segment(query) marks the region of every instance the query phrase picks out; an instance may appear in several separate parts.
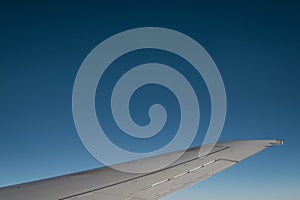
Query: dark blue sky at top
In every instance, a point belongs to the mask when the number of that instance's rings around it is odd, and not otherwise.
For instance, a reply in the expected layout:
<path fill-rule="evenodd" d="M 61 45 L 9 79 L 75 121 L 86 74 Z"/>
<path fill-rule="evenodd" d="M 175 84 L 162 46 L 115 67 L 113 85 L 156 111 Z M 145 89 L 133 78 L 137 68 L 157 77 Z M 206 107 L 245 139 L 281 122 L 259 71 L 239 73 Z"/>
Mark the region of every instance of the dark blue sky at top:
<path fill-rule="evenodd" d="M 300 28 L 300 6 L 296 1 L 282 2 L 265 1 L 199 2 L 163 2 L 155 1 L 124 3 L 114 2 L 110 4 L 92 1 L 77 2 L 64 1 L 43 3 L 39 2 L 21 2 L 1 3 L 0 10 L 0 141 L 0 186 L 44 178 L 102 166 L 85 149 L 80 141 L 75 128 L 72 115 L 72 90 L 76 74 L 83 60 L 92 49 L 102 41 L 119 32 L 138 27 L 154 26 L 174 29 L 188 35 L 200 43 L 208 52 L 216 63 L 223 78 L 227 93 L 228 109 L 226 121 L 220 140 L 259 139 L 284 138 L 287 144 L 266 151 L 225 172 L 226 181 L 235 180 L 241 175 L 247 177 L 248 181 L 255 180 L 259 183 L 296 192 L 299 184 L 298 167 L 300 163 L 299 156 L 300 92 L 299 70 Z M 207 97 L 203 97 L 204 108 L 200 106 L 204 124 L 201 130 L 204 131 L 208 124 L 210 108 Z M 194 145 L 201 143 L 202 135 L 198 134 Z M 148 100 L 148 103 L 159 101 L 155 98 Z M 140 112 L 132 115 L 139 119 Z M 138 123 L 145 123 L 148 119 L 143 119 Z M 144 98 L 136 94 L 137 99 Z M 97 92 L 97 100 L 101 94 Z M 170 130 L 175 128 L 170 125 Z M 178 120 L 175 116 L 173 120 Z"/>

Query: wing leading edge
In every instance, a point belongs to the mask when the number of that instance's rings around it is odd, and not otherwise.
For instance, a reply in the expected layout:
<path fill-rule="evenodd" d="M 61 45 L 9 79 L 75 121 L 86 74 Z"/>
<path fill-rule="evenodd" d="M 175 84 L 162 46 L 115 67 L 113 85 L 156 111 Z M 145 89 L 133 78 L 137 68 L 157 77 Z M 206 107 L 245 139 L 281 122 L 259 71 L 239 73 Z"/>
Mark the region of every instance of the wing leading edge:
<path fill-rule="evenodd" d="M 107 167 L 48 179 L 2 188 L 0 190 L 0 198 L 10 200 L 98 200 L 102 199 L 119 200 L 153 200 L 158 199 L 185 188 L 216 174 L 238 163 L 244 159 L 263 150 L 275 144 L 282 144 L 282 140 L 246 140 L 242 141 L 221 142 L 216 144 L 214 148 L 210 153 L 203 157 L 199 158 L 199 148 L 193 148 L 188 150 L 181 158 L 171 165 L 163 169 L 149 173 L 142 173 L 138 174 L 121 172 Z M 138 166 L 157 161 L 169 155 L 167 154 L 130 162 L 129 161 L 128 165 Z"/>

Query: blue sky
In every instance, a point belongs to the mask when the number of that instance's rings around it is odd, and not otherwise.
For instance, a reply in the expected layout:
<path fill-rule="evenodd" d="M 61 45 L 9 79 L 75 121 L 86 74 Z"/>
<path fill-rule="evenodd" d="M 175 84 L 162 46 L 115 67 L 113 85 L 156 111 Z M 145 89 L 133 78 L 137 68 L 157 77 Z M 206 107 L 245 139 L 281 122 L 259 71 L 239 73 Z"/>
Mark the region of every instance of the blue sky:
<path fill-rule="evenodd" d="M 300 163 L 298 152 L 300 110 L 299 51 L 300 47 L 299 10 L 300 6 L 294 1 L 281 3 L 269 1 L 242 1 L 227 3 L 222 2 L 200 3 L 154 2 L 123 4 L 116 3 L 109 5 L 91 1 L 79 3 L 65 2 L 42 3 L 36 2 L 2 4 L 0 10 L 1 25 L 0 50 L 1 55 L 0 66 L 0 186 L 4 186 L 99 167 L 100 163 L 90 155 L 81 143 L 75 128 L 72 115 L 72 90 L 76 74 L 83 60 L 94 47 L 110 36 L 125 30 L 138 27 L 153 26 L 169 28 L 185 33 L 200 43 L 209 53 L 216 63 L 223 78 L 227 93 L 228 109 L 225 125 L 220 140 L 261 139 L 284 138 L 285 146 L 271 148 L 215 176 L 188 189 L 172 195 L 165 199 L 200 199 L 198 197 L 214 199 L 295 199 L 299 194 L 300 177 L 298 169 Z M 200 144 L 209 119 L 209 103 L 204 85 L 200 82 L 202 111 L 203 125 L 193 145 Z M 152 58 L 136 54 L 137 58 L 128 59 L 126 63 Z M 165 62 L 172 60 L 162 56 Z M 96 98 L 102 97 L 99 91 Z M 142 116 L 139 112 L 135 116 Z"/>

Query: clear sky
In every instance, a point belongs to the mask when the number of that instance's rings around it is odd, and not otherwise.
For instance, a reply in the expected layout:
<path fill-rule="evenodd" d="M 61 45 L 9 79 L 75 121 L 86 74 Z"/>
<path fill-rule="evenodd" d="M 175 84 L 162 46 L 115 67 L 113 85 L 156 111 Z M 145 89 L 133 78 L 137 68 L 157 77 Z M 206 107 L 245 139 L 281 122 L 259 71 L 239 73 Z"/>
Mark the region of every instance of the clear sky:
<path fill-rule="evenodd" d="M 169 28 L 185 33 L 200 43 L 209 53 L 216 63 L 223 78 L 227 93 L 228 109 L 225 125 L 220 140 L 261 139 L 283 138 L 286 145 L 269 149 L 205 181 L 165 198 L 174 200 L 181 199 L 262 199 L 267 200 L 298 199 L 300 192 L 299 154 L 300 94 L 299 68 L 300 32 L 300 5 L 295 1 L 285 1 L 281 3 L 270 1 L 245 1 L 223 2 L 213 1 L 202 3 L 149 1 L 142 3 L 116 3 L 109 4 L 91 1 L 76 3 L 72 1 L 56 2 L 51 3 L 29 2 L 19 2 L 1 3 L 0 10 L 0 151 L 0 187 L 90 169 L 103 166 L 91 156 L 81 143 L 74 125 L 72 113 L 72 90 L 76 74 L 83 60 L 94 47 L 110 36 L 125 30 L 140 27 L 153 26 Z M 193 145 L 201 145 L 202 133 L 207 129 L 210 111 L 207 93 L 204 83 L 200 81 L 198 88 L 201 92 L 201 115 L 203 123 Z M 136 52 L 135 56 L 129 54 L 124 63 L 129 64 L 153 60 L 153 55 L 162 62 L 176 64 L 178 60 L 161 52 Z M 177 104 L 173 102 L 168 110 L 174 114 L 169 120 L 167 130 L 175 130 L 176 114 Z M 147 118 L 140 112 L 132 114 L 139 124 L 147 123 Z M 149 104 L 160 100 L 147 98 L 137 94 L 135 102 L 145 101 Z M 152 145 L 142 147 L 137 151 L 144 151 L 164 144 L 154 140 Z M 106 114 L 101 109 L 106 108 L 101 105 L 96 105 L 99 115 Z M 123 148 L 131 148 L 130 141 L 124 139 Z M 161 88 L 156 88 L 169 98 L 174 98 Z M 151 96 L 157 91 L 146 88 Z M 162 104 L 168 104 L 167 99 L 160 99 Z M 101 102 L 101 92 L 97 92 L 97 98 Z M 106 82 L 116 78 L 111 74 Z M 143 105 L 137 104 L 138 111 Z"/>

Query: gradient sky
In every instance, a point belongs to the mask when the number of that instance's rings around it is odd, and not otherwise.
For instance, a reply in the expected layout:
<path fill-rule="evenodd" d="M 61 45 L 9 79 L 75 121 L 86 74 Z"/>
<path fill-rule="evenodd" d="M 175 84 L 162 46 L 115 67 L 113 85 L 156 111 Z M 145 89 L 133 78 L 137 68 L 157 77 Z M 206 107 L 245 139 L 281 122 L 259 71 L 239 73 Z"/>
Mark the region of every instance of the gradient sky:
<path fill-rule="evenodd" d="M 76 3 L 72 1 L 56 2 L 49 3 L 31 2 L 21 2 L 1 3 L 0 10 L 0 56 L 0 187 L 100 167 L 100 163 L 90 155 L 81 143 L 75 128 L 72 115 L 72 90 L 76 74 L 83 60 L 94 47 L 110 36 L 125 30 L 138 27 L 153 26 L 169 28 L 185 33 L 199 42 L 208 51 L 220 70 L 227 91 L 228 109 L 226 121 L 220 140 L 261 139 L 283 138 L 286 145 L 268 149 L 223 172 L 192 187 L 174 194 L 164 199 L 242 199 L 287 200 L 298 199 L 300 192 L 299 154 L 300 94 L 299 68 L 300 32 L 300 5 L 293 1 L 285 1 L 281 3 L 270 1 L 243 1 L 199 3 L 154 2 L 120 4 L 116 2 L 110 5 L 91 1 Z M 204 98 L 201 116 L 204 124 L 193 145 L 201 144 L 201 131 L 205 130 L 209 119 L 209 105 L 204 91 L 200 96 Z M 152 58 L 136 54 L 136 58 L 129 59 L 124 63 L 139 62 Z M 148 122 L 142 117 L 141 124 Z M 178 120 L 175 116 L 170 122 Z M 100 91 L 96 98 L 101 98 Z M 141 113 L 136 113 L 137 120 Z M 170 130 L 177 127 L 169 126 Z M 155 93 L 149 89 L 150 94 Z"/>

